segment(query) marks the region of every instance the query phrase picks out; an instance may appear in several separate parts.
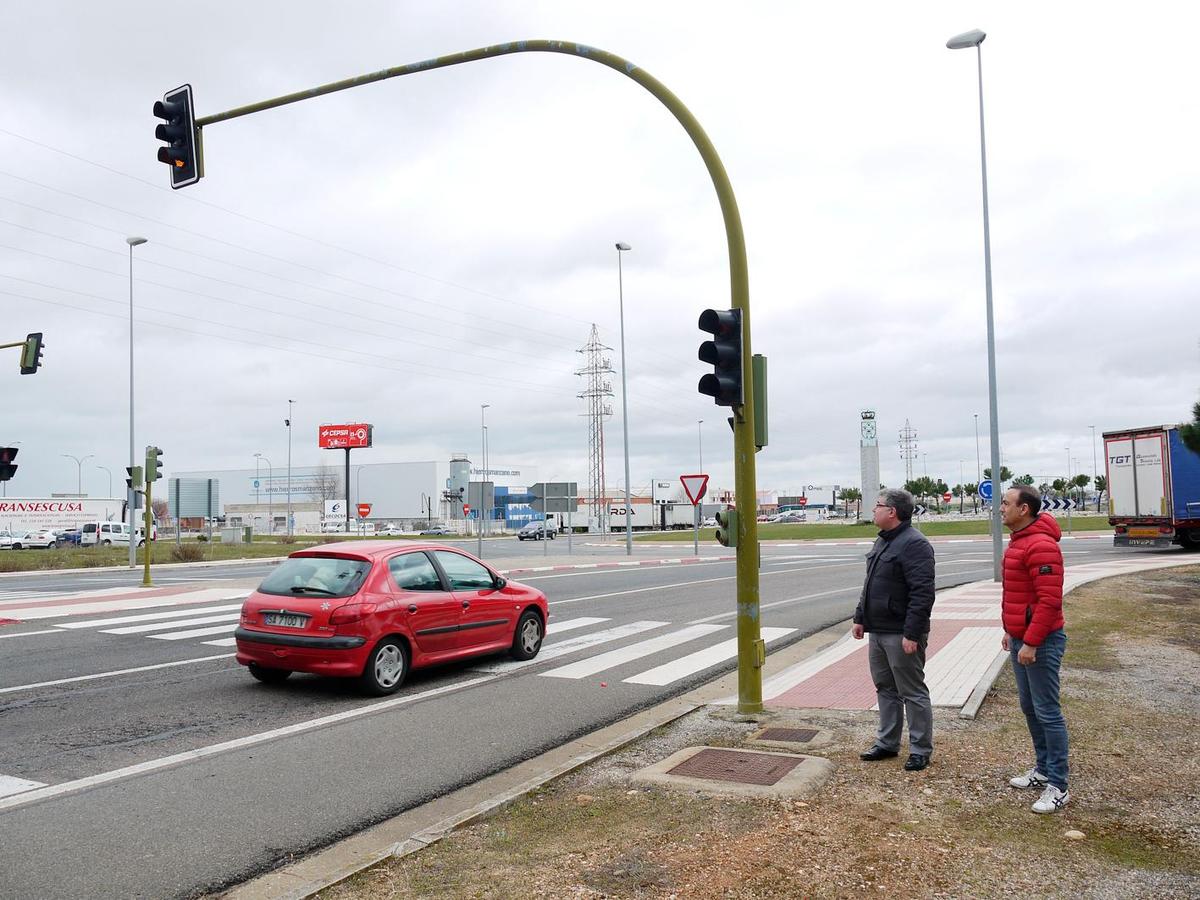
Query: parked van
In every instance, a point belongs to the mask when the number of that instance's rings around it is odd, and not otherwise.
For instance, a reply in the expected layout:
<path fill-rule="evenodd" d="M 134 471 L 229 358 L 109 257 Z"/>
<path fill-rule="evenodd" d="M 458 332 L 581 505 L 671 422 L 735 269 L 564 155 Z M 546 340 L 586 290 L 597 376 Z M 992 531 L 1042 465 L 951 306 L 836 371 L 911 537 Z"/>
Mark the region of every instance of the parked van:
<path fill-rule="evenodd" d="M 129 526 L 122 522 L 89 522 L 82 526 L 80 546 L 129 545 Z M 145 544 L 144 527 L 139 526 L 137 530 L 137 547 Z M 157 528 L 152 524 L 151 537 L 152 542 L 157 539 Z"/>

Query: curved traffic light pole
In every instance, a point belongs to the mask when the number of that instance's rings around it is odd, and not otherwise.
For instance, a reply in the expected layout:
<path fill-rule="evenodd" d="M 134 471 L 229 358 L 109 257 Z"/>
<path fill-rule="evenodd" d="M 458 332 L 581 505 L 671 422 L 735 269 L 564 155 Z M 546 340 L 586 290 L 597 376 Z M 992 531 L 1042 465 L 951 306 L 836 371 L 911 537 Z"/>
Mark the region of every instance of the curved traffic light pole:
<path fill-rule="evenodd" d="M 716 190 L 726 230 L 732 307 L 741 311 L 743 336 L 742 363 L 742 384 L 753 385 L 748 272 L 743 229 L 733 189 L 718 154 L 697 119 L 668 88 L 644 70 L 617 55 L 589 46 L 565 41 L 529 40 L 493 45 L 377 71 L 196 119 L 198 136 L 204 126 L 382 80 L 500 56 L 530 52 L 560 53 L 600 63 L 634 80 L 656 98 L 676 117 L 699 151 Z M 762 668 L 766 652 L 760 636 L 759 563 L 756 514 L 756 487 L 753 391 L 747 389 L 744 405 L 735 410 L 734 435 L 735 490 L 739 512 L 736 573 L 739 694 L 739 713 L 754 713 L 762 711 Z M 203 156 L 199 164 L 203 173 Z"/>

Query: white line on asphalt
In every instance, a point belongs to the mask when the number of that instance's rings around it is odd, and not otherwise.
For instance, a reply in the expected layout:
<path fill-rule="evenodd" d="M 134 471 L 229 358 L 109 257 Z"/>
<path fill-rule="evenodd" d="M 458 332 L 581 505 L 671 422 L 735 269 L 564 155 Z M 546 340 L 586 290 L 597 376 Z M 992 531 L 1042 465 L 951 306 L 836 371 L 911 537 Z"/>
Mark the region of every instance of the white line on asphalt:
<path fill-rule="evenodd" d="M 14 776 L 0 775 L 0 798 L 20 793 L 45 786 L 44 783 L 18 778 Z"/>
<path fill-rule="evenodd" d="M 172 641 L 225 633 L 235 630 L 239 624 L 236 619 L 222 625 L 161 634 L 146 635 L 153 639 Z"/>
<path fill-rule="evenodd" d="M 212 646 L 225 647 L 236 646 L 236 638 L 231 637 L 210 641 L 204 641 L 203 644 Z"/>
<path fill-rule="evenodd" d="M 553 635 L 580 628 L 609 621 L 609 618 L 587 617 L 576 618 L 549 624 L 546 629 L 547 636 Z"/>
<path fill-rule="evenodd" d="M 559 642 L 544 646 L 538 656 L 533 659 L 522 661 L 509 660 L 472 667 L 476 671 L 494 673 L 511 671 L 524 668 L 596 645 L 625 638 L 644 631 L 666 626 L 670 622 L 656 621 L 640 621 L 616 626 L 596 633 L 582 635 Z"/>
<path fill-rule="evenodd" d="M 670 633 L 652 638 L 543 672 L 537 674 L 541 676 L 577 680 L 620 665 L 699 638 L 728 627 L 721 625 L 694 625 Z"/>
<path fill-rule="evenodd" d="M 408 704 L 435 696 L 458 691 L 497 679 L 498 675 L 486 675 L 415 694 L 395 698 L 216 744 L 94 775 L 33 790 L 0 800 L 0 811 L 27 805 L 43 800 L 95 787 L 215 755 L 302 733 Z"/>
<path fill-rule="evenodd" d="M 49 630 L 44 630 L 6 634 L 0 635 L 0 639 L 7 638 L 25 637 L 35 635 L 55 633 L 59 633 L 54 629 L 47 629 Z"/>
<path fill-rule="evenodd" d="M 144 666 L 139 667 L 60 679 L 38 683 L 34 683 L 4 688 L 0 688 L 0 694 L 35 689 L 63 684 L 94 680 L 122 675 L 221 659 L 231 658 L 234 654 L 217 655 Z"/>
<path fill-rule="evenodd" d="M 861 587 L 853 586 L 849 587 L 808 594 L 760 605 L 760 611 L 799 602 L 845 593 L 854 593 L 860 591 Z M 697 624 L 735 617 L 737 613 L 736 609 L 726 612 L 695 620 L 691 624 Z"/>
<path fill-rule="evenodd" d="M 572 577 L 612 574 L 621 570 L 614 567 L 609 563 L 590 565 L 583 571 L 570 572 L 548 575 L 540 575 L 524 577 L 519 572 L 531 570 L 516 570 L 515 579 L 522 583 L 544 580 Z M 705 560 L 700 562 L 669 564 L 662 564 L 652 567 L 656 570 L 712 565 L 725 563 L 732 564 L 735 560 Z M 598 568 L 601 564 L 605 568 Z"/>
<path fill-rule="evenodd" d="M 203 607 L 150 613 L 94 620 L 56 624 L 55 628 L 70 629 L 77 629 L 106 626 L 148 621 L 158 619 L 178 618 L 208 613 L 226 612 L 240 610 L 241 604 Z"/>
<path fill-rule="evenodd" d="M 56 605 L 2 610 L 5 616 L 26 620 L 112 612 L 126 610 L 173 606 L 217 600 L 227 601 L 240 600 L 249 595 L 249 591 L 231 596 L 226 589 L 202 589 L 197 591 L 180 594 L 130 599 Z"/>
<path fill-rule="evenodd" d="M 128 586 L 84 591 L 75 591 L 61 594 L 51 591 L 28 593 L 16 600 L 7 598 L 0 603 L 0 612 L 4 611 L 3 607 L 11 606 L 17 603 L 40 599 L 51 600 L 69 600 L 125 593 L 132 593 Z"/>
<path fill-rule="evenodd" d="M 108 629 L 102 629 L 101 633 L 119 635 L 136 634 L 194 625 L 203 625 L 221 622 L 231 622 L 236 623 L 240 618 L 240 612 L 227 612 L 220 614 L 196 617 L 188 619 L 159 621 Z"/>
<path fill-rule="evenodd" d="M 738 638 L 732 638 L 623 680 L 628 683 L 662 686 L 704 670 L 725 660 L 734 658 L 738 651 Z M 797 629 L 778 627 L 761 627 L 760 636 L 763 641 L 768 642 L 791 633 Z"/>

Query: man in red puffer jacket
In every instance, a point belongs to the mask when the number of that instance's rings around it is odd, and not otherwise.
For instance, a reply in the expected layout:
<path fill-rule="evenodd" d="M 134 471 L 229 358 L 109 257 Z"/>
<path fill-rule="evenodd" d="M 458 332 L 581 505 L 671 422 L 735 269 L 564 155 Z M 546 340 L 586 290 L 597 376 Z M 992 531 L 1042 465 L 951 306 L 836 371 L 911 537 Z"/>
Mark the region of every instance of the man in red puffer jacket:
<path fill-rule="evenodd" d="M 1012 534 L 1003 559 L 1002 648 L 1009 652 L 1020 699 L 1035 750 L 1035 767 L 1009 780 L 1015 788 L 1042 788 L 1041 796 L 1032 806 L 1033 812 L 1052 813 L 1061 810 L 1070 800 L 1068 785 L 1068 734 L 1060 703 L 1060 669 L 1066 642 L 1062 609 L 1063 583 L 1063 558 L 1059 543 L 1061 531 L 1053 516 L 1040 512 L 1041 498 L 1029 485 L 1020 485 L 1006 491 L 1000 505 L 1002 521 Z"/>

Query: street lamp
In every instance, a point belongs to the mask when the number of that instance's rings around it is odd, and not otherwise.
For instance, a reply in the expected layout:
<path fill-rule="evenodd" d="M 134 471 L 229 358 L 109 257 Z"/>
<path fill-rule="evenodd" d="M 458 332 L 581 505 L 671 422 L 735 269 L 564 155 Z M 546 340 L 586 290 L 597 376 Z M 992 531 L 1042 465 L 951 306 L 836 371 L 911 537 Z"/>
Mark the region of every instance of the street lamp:
<path fill-rule="evenodd" d="M 81 458 L 68 454 L 60 454 L 61 456 L 71 459 L 77 463 L 77 495 L 82 496 L 82 484 L 81 480 L 82 464 L 86 460 L 94 457 L 94 454 L 88 454 Z"/>
<path fill-rule="evenodd" d="M 106 467 L 97 465 L 96 468 L 105 471 L 108 476 L 108 493 L 106 496 L 110 498 L 112 497 L 112 475 L 110 469 Z"/>
<path fill-rule="evenodd" d="M 950 38 L 945 45 L 950 49 L 976 48 L 977 54 L 979 101 L 985 278 L 990 420 L 991 467 L 993 472 L 992 533 L 994 580 L 1000 582 L 1002 577 L 1002 533 L 998 492 L 1001 486 L 1001 469 L 998 430 L 998 416 L 994 327 L 990 248 L 990 239 L 982 79 L 981 44 L 987 36 L 983 31 L 977 29 Z"/>
<path fill-rule="evenodd" d="M 293 533 L 293 519 L 291 489 L 292 459 L 291 447 L 292 423 L 292 406 L 296 401 L 288 399 L 289 410 L 287 419 L 285 419 L 285 424 L 288 434 L 287 491 L 287 535 L 290 537 Z"/>
<path fill-rule="evenodd" d="M 135 418 L 134 413 L 134 328 L 133 305 L 133 248 L 148 241 L 143 237 L 131 236 L 126 238 L 129 249 L 129 464 L 131 468 L 136 465 L 134 435 Z M 136 567 L 136 542 L 133 538 L 136 534 L 136 489 L 131 485 L 127 492 L 127 508 L 129 531 L 131 538 L 129 542 L 129 568 Z"/>
<path fill-rule="evenodd" d="M 1098 486 L 1098 475 L 1096 449 L 1096 440 L 1095 425 L 1088 425 L 1092 432 L 1093 466 L 1093 486 L 1096 490 L 1097 496 L 1097 512 L 1100 513 L 1100 492 Z"/>
<path fill-rule="evenodd" d="M 621 347 L 621 366 L 624 454 L 626 533 L 626 545 L 627 555 L 632 556 L 632 530 L 628 420 L 626 358 L 625 349 L 623 307 L 623 286 L 622 253 L 631 250 L 630 244 L 618 242 L 614 245 L 618 253 L 619 298 Z"/>
<path fill-rule="evenodd" d="M 273 482 L 273 467 L 269 459 L 260 452 L 254 454 L 256 460 L 260 459 L 268 464 L 268 518 L 269 522 L 268 527 L 268 533 L 273 535 L 273 503 L 271 489 Z M 257 503 L 257 489 L 256 491 L 256 505 Z"/>
<path fill-rule="evenodd" d="M 491 404 L 481 404 L 481 445 L 482 475 L 480 483 L 478 518 L 477 537 L 478 556 L 482 557 L 482 538 L 485 519 L 485 501 L 483 488 L 487 478 L 487 458 L 485 412 Z"/>

